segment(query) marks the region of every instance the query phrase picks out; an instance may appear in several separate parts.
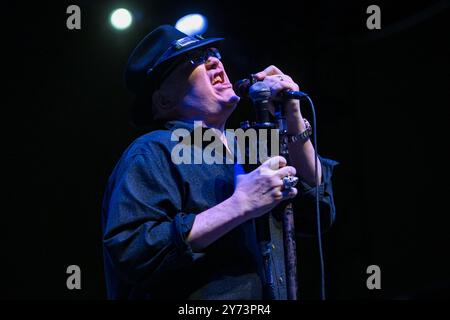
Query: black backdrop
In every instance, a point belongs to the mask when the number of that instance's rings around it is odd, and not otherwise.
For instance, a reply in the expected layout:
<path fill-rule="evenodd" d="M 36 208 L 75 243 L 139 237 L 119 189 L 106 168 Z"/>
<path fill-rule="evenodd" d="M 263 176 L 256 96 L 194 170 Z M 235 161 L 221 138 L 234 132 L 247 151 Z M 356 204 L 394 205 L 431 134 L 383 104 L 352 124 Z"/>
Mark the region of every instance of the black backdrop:
<path fill-rule="evenodd" d="M 105 297 L 101 251 L 100 209 L 105 183 L 115 163 L 126 146 L 144 131 L 131 126 L 127 118 L 131 99 L 122 82 L 123 67 L 131 49 L 150 30 L 163 23 L 174 24 L 180 16 L 198 11 L 208 17 L 210 26 L 204 36 L 223 36 L 227 39 L 221 50 L 230 79 L 235 80 L 273 64 L 292 76 L 313 99 L 316 104 L 319 150 L 322 155 L 339 161 L 334 180 L 337 214 L 336 225 L 324 238 L 329 299 L 404 299 L 448 296 L 450 291 L 450 263 L 448 259 L 448 193 L 445 187 L 447 167 L 444 154 L 447 150 L 445 109 L 449 108 L 449 1 L 397 2 L 303 1 L 266 4 L 245 2 L 129 1 L 75 1 L 68 3 L 8 3 L 3 13 L 3 88 L 2 118 L 4 167 L 2 213 L 2 298 L 56 299 L 101 299 Z M 302 299 L 318 299 L 319 269 L 316 241 L 307 239 L 299 243 L 300 287 Z M 137 13 L 133 27 L 120 33 L 108 25 L 108 14 L 121 5 Z M 82 271 L 82 290 L 69 291 L 66 287 L 66 266 L 78 264 Z M 373 31 L 366 29 L 366 8 L 370 3 L 381 6 L 382 29 Z M 66 27 L 66 9 L 69 4 L 79 4 L 82 13 L 81 30 L 69 31 Z M 370 291 L 366 288 L 366 267 L 372 264 L 380 265 L 382 290 Z M 237 127 L 240 121 L 253 118 L 251 107 L 243 101 L 229 121 L 229 127 Z M 304 102 L 302 109 L 305 116 L 310 118 L 309 108 Z"/>

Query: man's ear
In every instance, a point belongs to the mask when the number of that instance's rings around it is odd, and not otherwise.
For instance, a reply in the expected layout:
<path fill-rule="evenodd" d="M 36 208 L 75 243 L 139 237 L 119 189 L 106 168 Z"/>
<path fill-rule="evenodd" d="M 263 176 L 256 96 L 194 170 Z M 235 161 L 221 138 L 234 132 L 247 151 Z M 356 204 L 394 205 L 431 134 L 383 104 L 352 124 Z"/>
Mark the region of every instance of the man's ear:
<path fill-rule="evenodd" d="M 160 90 L 158 90 L 154 92 L 152 96 L 152 102 L 153 106 L 160 110 L 167 110 L 171 109 L 173 105 L 171 100 Z"/>

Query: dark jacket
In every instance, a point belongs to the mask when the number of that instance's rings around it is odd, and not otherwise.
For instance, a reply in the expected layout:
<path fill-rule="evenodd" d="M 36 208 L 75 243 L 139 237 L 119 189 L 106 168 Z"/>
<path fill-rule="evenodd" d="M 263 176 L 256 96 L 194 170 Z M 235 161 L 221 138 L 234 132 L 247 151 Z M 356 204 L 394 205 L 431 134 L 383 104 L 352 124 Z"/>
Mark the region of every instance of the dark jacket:
<path fill-rule="evenodd" d="M 193 131 L 193 122 L 171 121 L 166 124 L 166 129 L 154 131 L 138 138 L 124 153 L 110 177 L 104 198 L 102 216 L 105 271 L 108 297 L 114 299 L 265 299 L 262 277 L 262 261 L 255 230 L 254 220 L 250 220 L 237 227 L 200 252 L 193 252 L 186 240 L 197 214 L 210 208 L 230 197 L 234 190 L 235 176 L 244 172 L 240 164 L 174 164 L 171 158 L 172 149 L 179 142 L 170 140 L 173 129 L 182 128 Z M 273 273 L 272 294 L 274 299 L 286 299 L 281 216 L 276 212 L 269 214 L 271 240 L 270 253 L 271 268 Z M 315 189 L 301 182 L 298 186 L 299 194 L 294 201 L 296 225 L 298 233 L 315 233 L 315 206 L 314 199 Z M 320 187 L 320 203 L 323 230 L 329 228 L 334 220 L 335 214 L 331 182 L 331 177 L 335 161 L 321 158 L 323 173 L 323 183 Z"/>

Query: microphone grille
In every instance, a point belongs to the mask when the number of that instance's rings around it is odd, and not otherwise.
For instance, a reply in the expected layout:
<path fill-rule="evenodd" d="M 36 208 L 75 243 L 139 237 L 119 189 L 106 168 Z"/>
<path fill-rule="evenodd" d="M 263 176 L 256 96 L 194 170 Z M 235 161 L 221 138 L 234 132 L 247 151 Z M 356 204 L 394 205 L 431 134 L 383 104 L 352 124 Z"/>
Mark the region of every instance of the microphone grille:
<path fill-rule="evenodd" d="M 248 92 L 251 85 L 251 83 L 249 79 L 242 79 L 235 82 L 233 88 L 236 94 L 241 97 L 248 97 Z"/>
<path fill-rule="evenodd" d="M 270 89 L 264 82 L 260 81 L 253 83 L 249 89 L 249 95 L 252 100 L 265 100 L 270 98 L 271 93 Z"/>

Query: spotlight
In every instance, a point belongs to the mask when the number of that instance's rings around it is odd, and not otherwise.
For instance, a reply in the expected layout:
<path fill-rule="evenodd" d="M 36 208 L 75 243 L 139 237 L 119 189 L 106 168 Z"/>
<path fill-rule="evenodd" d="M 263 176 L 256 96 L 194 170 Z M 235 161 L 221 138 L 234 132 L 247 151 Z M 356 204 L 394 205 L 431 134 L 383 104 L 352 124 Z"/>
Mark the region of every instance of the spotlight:
<path fill-rule="evenodd" d="M 200 14 L 190 14 L 183 17 L 178 20 L 175 26 L 175 28 L 186 34 L 191 36 L 196 35 L 200 35 L 204 33 L 206 31 L 208 24 L 206 17 Z"/>
<path fill-rule="evenodd" d="M 113 27 L 119 30 L 123 30 L 127 28 L 131 25 L 132 21 L 132 16 L 130 12 L 126 9 L 122 8 L 118 9 L 117 9 L 112 13 L 110 17 L 110 21 Z"/>

